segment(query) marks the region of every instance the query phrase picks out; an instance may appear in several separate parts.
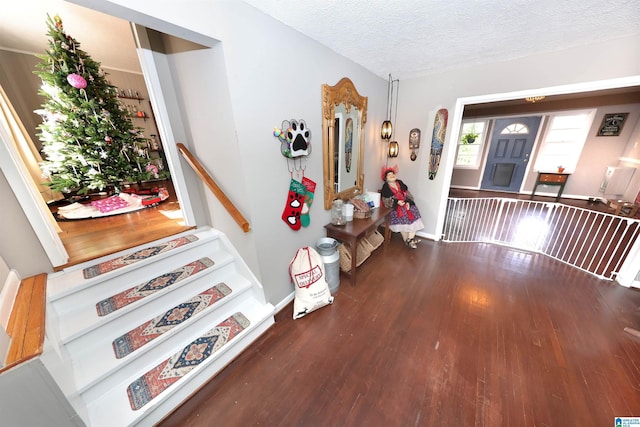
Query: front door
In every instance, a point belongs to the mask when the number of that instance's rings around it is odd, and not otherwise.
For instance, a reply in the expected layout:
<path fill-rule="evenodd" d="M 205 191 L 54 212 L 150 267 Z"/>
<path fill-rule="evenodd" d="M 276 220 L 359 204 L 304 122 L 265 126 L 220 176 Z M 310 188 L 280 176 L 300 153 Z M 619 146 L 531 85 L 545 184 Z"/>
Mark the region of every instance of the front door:
<path fill-rule="evenodd" d="M 512 192 L 516 192 L 520 190 L 526 169 L 541 120 L 540 116 L 534 117 L 523 117 L 503 119 L 496 119 L 491 138 L 489 151 L 481 184 L 481 190 L 494 190 Z"/>

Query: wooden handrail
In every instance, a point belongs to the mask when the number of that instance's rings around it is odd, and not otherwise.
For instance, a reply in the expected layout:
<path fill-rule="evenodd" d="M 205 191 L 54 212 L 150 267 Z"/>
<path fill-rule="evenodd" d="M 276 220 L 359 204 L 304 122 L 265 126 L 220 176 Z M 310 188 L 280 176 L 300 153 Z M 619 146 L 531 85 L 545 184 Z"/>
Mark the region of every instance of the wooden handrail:
<path fill-rule="evenodd" d="M 250 231 L 250 226 L 248 222 L 245 218 L 208 173 L 200 163 L 187 148 L 183 143 L 177 143 L 177 147 L 186 160 L 200 178 L 213 193 L 241 228 L 246 232 Z"/>
<path fill-rule="evenodd" d="M 23 279 L 20 283 L 9 319 L 7 327 L 7 332 L 11 339 L 5 361 L 5 365 L 0 371 L 3 372 L 17 365 L 42 354 L 43 350 L 45 333 L 45 312 L 47 275 L 43 273 Z"/>

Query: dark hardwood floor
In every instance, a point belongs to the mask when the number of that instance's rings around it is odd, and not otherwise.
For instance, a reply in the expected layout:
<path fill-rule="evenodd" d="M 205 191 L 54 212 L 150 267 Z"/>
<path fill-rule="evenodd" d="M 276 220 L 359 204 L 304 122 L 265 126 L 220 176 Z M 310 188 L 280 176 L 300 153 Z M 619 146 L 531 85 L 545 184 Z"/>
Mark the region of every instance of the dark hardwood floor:
<path fill-rule="evenodd" d="M 626 326 L 640 329 L 640 292 L 597 278 L 542 255 L 523 252 L 496 245 L 423 241 L 416 250 L 409 250 L 395 234 L 390 244 L 377 250 L 358 270 L 358 286 L 353 288 L 343 275 L 334 303 L 298 320 L 292 320 L 292 303 L 276 316 L 276 324 L 230 365 L 159 425 L 164 426 L 507 426 L 610 426 L 615 416 L 640 416 L 640 339 L 623 331 Z"/>

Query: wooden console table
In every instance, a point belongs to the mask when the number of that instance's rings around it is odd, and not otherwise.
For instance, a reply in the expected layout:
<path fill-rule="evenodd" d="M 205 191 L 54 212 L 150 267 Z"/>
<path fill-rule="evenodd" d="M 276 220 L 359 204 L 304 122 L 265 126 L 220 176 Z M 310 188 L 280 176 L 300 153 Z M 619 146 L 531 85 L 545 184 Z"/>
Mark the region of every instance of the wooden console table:
<path fill-rule="evenodd" d="M 374 209 L 370 218 L 366 219 L 354 219 L 344 225 L 338 226 L 330 223 L 325 225 L 327 237 L 334 238 L 341 241 L 349 243 L 351 252 L 351 270 L 348 274 L 351 280 L 351 285 L 355 287 L 356 279 L 357 245 L 359 240 L 378 228 L 381 224 L 386 223 L 384 239 L 384 245 L 390 240 L 389 218 L 390 208 L 381 206 Z"/>
<path fill-rule="evenodd" d="M 530 199 L 533 199 L 537 189 L 538 185 L 547 185 L 558 186 L 560 187 L 555 201 L 559 201 L 563 192 L 566 183 L 570 174 L 566 173 L 542 172 L 538 172 L 538 176 L 532 192 Z"/>

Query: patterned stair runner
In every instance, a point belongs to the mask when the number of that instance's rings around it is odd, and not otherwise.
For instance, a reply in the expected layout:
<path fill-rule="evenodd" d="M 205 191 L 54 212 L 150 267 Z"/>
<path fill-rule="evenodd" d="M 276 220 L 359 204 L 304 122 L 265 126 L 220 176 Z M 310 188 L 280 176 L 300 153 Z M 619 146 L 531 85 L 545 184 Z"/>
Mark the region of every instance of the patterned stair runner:
<path fill-rule="evenodd" d="M 84 279 L 92 278 L 97 276 L 140 261 L 156 255 L 158 255 L 184 245 L 197 241 L 198 237 L 194 235 L 187 235 L 158 245 L 142 249 L 134 253 L 126 255 L 88 267 L 83 270 Z"/>
<path fill-rule="evenodd" d="M 96 304 L 96 309 L 99 316 L 104 316 L 113 312 L 123 307 L 152 294 L 173 284 L 185 279 L 198 272 L 214 265 L 214 261 L 205 257 L 177 269 L 173 271 L 157 277 L 147 282 L 119 293 L 101 301 Z"/>
<path fill-rule="evenodd" d="M 238 312 L 222 322 L 155 367 L 131 383 L 126 390 L 132 410 L 137 410 L 141 408 L 205 360 L 211 355 L 249 326 L 250 322 L 242 313 Z"/>
<path fill-rule="evenodd" d="M 124 357 L 166 332 L 179 325 L 198 313 L 230 294 L 232 291 L 225 283 L 220 283 L 163 313 L 165 314 L 160 315 L 117 338 L 112 343 L 115 356 L 119 359 Z"/>

